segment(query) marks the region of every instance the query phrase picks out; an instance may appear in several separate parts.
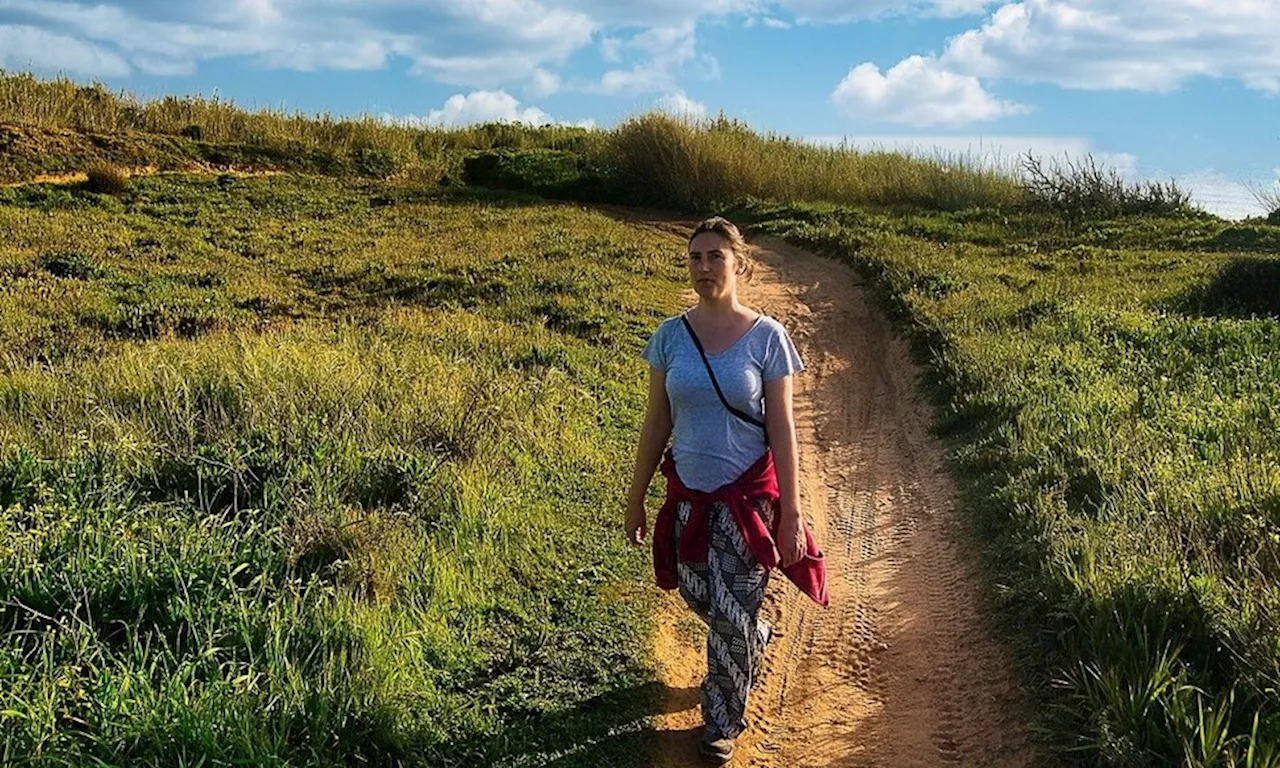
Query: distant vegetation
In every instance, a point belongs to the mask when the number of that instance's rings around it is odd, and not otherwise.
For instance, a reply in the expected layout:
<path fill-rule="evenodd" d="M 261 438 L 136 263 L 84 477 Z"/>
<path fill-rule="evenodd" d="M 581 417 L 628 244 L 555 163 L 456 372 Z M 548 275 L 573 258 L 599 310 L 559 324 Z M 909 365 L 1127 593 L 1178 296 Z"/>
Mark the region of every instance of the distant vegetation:
<path fill-rule="evenodd" d="M 1089 161 L 1075 165 L 1035 159 L 1023 173 L 964 156 L 924 158 L 889 152 L 863 152 L 845 147 L 819 147 L 781 136 L 760 134 L 733 119 L 690 120 L 654 113 L 632 117 L 610 131 L 551 125 L 493 124 L 454 129 L 406 126 L 371 117 L 350 119 L 262 110 L 250 113 L 218 98 L 167 97 L 145 102 L 100 86 L 0 72 L 0 181 L 80 171 L 86 159 L 165 170 L 202 167 L 294 171 L 386 178 L 397 177 L 433 184 L 469 183 L 576 199 L 652 205 L 680 210 L 706 209 L 750 196 L 783 201 L 951 210 L 979 207 L 1060 209 L 1077 215 L 1176 212 L 1189 209 L 1189 198 L 1172 183 L 1129 184 Z"/>

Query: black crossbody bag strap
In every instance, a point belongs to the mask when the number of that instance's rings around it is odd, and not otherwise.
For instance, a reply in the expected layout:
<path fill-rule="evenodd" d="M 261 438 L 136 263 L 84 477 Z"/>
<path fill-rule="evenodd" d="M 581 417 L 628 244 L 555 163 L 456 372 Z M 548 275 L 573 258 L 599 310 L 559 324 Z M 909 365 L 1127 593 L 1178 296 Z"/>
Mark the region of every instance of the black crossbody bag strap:
<path fill-rule="evenodd" d="M 701 343 L 686 316 L 682 314 L 681 319 L 700 354 L 709 375 L 714 388 L 722 403 L 733 415 L 746 422 L 761 428 L 764 433 L 765 444 L 769 445 L 767 429 L 765 424 L 731 405 L 725 397 L 720 387 Z"/>

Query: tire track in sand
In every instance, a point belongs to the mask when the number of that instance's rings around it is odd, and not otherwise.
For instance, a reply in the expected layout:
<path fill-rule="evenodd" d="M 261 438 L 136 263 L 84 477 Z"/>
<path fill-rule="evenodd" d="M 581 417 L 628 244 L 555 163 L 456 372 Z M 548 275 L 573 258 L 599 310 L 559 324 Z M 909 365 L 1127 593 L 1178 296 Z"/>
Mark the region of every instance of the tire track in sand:
<path fill-rule="evenodd" d="M 916 372 L 904 344 L 877 310 L 854 270 L 772 239 L 759 239 L 756 278 L 739 288 L 742 301 L 779 319 L 789 329 L 807 366 L 796 378 L 795 401 L 803 509 L 827 557 L 832 605 L 824 612 L 776 574 L 762 611 L 778 630 L 749 705 L 749 729 L 740 739 L 732 765 L 765 768 L 776 766 L 994 766 L 998 768 L 1033 765 L 1036 757 L 1028 737 L 1026 704 L 1011 671 L 1008 652 L 996 642 L 982 617 L 979 575 L 972 557 L 954 540 L 955 495 L 938 442 L 928 432 L 929 412 L 915 391 Z M 703 645 L 667 626 L 660 637 L 658 654 L 670 695 L 659 725 L 659 766 L 695 765 L 700 722 L 696 686 L 705 668 Z M 680 598 L 670 594 L 665 618 L 681 616 Z"/>

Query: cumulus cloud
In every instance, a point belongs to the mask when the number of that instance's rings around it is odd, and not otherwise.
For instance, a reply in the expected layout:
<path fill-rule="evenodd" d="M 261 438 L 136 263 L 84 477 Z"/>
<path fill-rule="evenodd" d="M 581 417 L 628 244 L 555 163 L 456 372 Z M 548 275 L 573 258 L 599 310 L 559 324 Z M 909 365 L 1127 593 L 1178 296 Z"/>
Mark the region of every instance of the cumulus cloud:
<path fill-rule="evenodd" d="M 542 98 L 553 94 L 560 90 L 561 84 L 560 78 L 555 74 L 540 68 L 533 72 L 526 90 L 527 95 L 533 98 Z"/>
<path fill-rule="evenodd" d="M 29 68 L 64 71 L 68 73 L 90 76 L 126 76 L 132 71 L 129 63 L 121 56 L 94 44 L 32 26 L 0 24 L 0 69 L 25 70 Z"/>
<path fill-rule="evenodd" d="M 467 94 L 456 94 L 448 98 L 442 108 L 432 110 L 425 116 L 412 116 L 401 118 L 400 122 L 415 123 L 433 126 L 454 127 L 487 122 L 518 122 L 536 125 L 553 122 L 548 114 L 535 107 L 521 107 L 517 99 L 503 91 L 474 91 Z"/>
<path fill-rule="evenodd" d="M 1280 4 L 1271 0 L 1222 0 L 1212 3 L 1201 0 L 1024 0 L 1002 3 L 981 26 L 953 37 L 939 56 L 910 56 L 884 73 L 870 63 L 854 68 L 836 88 L 831 99 L 845 114 L 913 125 L 957 125 L 1025 113 L 1028 107 L 995 99 L 984 85 L 1001 80 L 1054 84 L 1075 89 L 1170 91 L 1197 77 L 1236 79 L 1250 89 L 1280 95 Z M 849 11 L 865 12 L 876 6 L 875 0 L 853 6 L 834 0 L 785 0 L 798 14 Z M 974 10 L 985 4 L 972 0 L 945 0 L 954 11 Z"/>
<path fill-rule="evenodd" d="M 1165 91 L 1175 89 L 1192 77 L 1236 78 L 1250 88 L 1280 94 L 1280 4 L 1269 0 L 1222 0 L 1210 3 L 1199 0 L 1027 0 L 1000 6 L 981 27 L 952 38 L 940 58 L 944 65 L 958 72 L 988 78 L 1005 78 L 1030 82 L 1050 82 L 1069 88 Z"/>
<path fill-rule="evenodd" d="M 697 48 L 697 25 L 734 14 L 760 14 L 773 5 L 772 0 L 636 0 L 623 4 L 604 4 L 589 0 L 382 0 L 369 3 L 341 0 L 229 0 L 219 3 L 177 3 L 166 0 L 0 0 L 0 21 L 9 42 L 0 56 L 43 69 L 54 69 L 65 56 L 79 75 L 121 76 L 139 70 L 154 74 L 189 74 L 206 61 L 232 57 L 247 58 L 262 66 L 306 71 L 332 69 L 379 69 L 400 65 L 408 72 L 450 85 L 479 90 L 520 87 L 534 99 L 567 89 L 626 94 L 674 92 L 680 76 L 719 77 L 719 62 Z M 598 43 L 608 72 L 585 83 L 566 80 L 562 69 L 570 57 Z M 30 30 L 40 30 L 57 44 L 42 48 L 30 42 L 38 36 Z M 50 50 L 65 52 L 55 62 Z"/>
<path fill-rule="evenodd" d="M 877 65 L 865 63 L 853 68 L 837 86 L 830 98 L 837 108 L 850 117 L 919 126 L 954 125 L 985 121 L 1028 112 L 1028 107 L 996 98 L 986 91 L 978 78 L 949 71 L 936 59 L 912 55 L 883 74 Z"/>
<path fill-rule="evenodd" d="M 678 116 L 705 117 L 708 111 L 706 105 L 698 101 L 691 99 L 682 93 L 672 93 L 662 97 L 656 102 L 659 109 Z"/>
<path fill-rule="evenodd" d="M 679 25 L 649 28 L 618 44 L 614 51 L 620 61 L 628 52 L 636 58 L 635 62 L 629 68 L 616 68 L 606 71 L 596 84 L 583 85 L 580 89 L 609 94 L 628 93 L 675 92 L 679 90 L 676 84 L 679 76 L 693 65 L 700 66 L 703 77 L 714 79 L 719 76 L 719 64 L 713 57 L 697 53 L 696 25 L 691 21 Z"/>
<path fill-rule="evenodd" d="M 886 16 L 903 15 L 954 17 L 983 13 L 996 0 L 853 0 L 778 0 L 776 5 L 792 14 L 802 23 L 844 23 Z"/>
<path fill-rule="evenodd" d="M 517 99 L 504 91 L 473 91 L 466 94 L 456 94 L 448 98 L 442 108 L 430 110 L 426 115 L 383 115 L 384 121 L 396 124 L 426 127 L 443 127 L 452 128 L 481 123 L 497 122 L 522 123 L 533 125 L 557 124 L 595 127 L 594 120 L 587 120 L 573 123 L 557 120 L 539 108 L 530 106 L 522 107 Z"/>

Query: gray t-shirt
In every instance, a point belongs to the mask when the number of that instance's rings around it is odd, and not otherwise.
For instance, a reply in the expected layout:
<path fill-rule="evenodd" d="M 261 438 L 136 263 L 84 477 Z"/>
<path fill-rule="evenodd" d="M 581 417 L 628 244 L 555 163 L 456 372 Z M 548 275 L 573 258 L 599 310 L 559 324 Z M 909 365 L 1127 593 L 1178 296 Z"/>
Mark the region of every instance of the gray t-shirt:
<path fill-rule="evenodd" d="M 687 488 L 711 492 L 736 479 L 767 450 L 763 430 L 733 415 L 719 399 L 697 348 L 678 315 L 663 321 L 640 354 L 653 366 L 664 371 L 672 418 L 672 451 L 679 477 Z M 737 409 L 764 422 L 764 383 L 805 369 L 787 330 L 776 320 L 762 314 L 745 334 L 725 352 L 707 356 L 726 399 Z"/>

